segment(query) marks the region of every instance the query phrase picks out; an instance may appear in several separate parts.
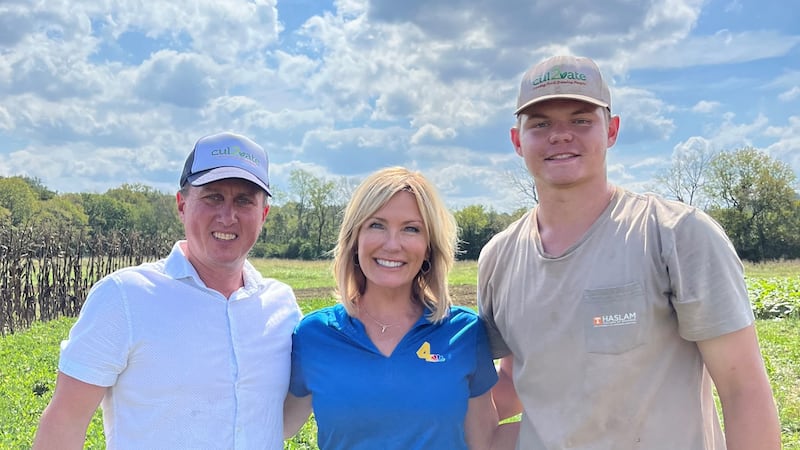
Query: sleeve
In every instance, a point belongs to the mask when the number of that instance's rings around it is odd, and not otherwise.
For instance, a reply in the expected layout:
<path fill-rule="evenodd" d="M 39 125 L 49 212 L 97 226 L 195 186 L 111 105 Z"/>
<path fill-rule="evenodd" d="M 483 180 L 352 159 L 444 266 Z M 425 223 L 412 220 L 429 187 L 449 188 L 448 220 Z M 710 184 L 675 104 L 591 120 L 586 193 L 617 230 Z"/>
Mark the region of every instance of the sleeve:
<path fill-rule="evenodd" d="M 495 266 L 496 243 L 493 238 L 480 253 L 478 263 L 478 282 L 477 299 L 478 313 L 484 324 L 490 347 L 493 358 L 500 358 L 509 355 L 511 352 L 504 340 L 495 322 L 493 302 L 492 274 Z"/>
<path fill-rule="evenodd" d="M 694 210 L 678 220 L 675 226 L 662 231 L 662 247 L 670 279 L 671 297 L 678 319 L 680 336 L 691 341 L 711 339 L 743 328 L 753 323 L 754 317 L 744 278 L 743 266 L 732 244 L 720 225 L 704 212 Z"/>
<path fill-rule="evenodd" d="M 112 274 L 96 283 L 90 291 L 77 320 L 70 331 L 68 339 L 62 342 L 59 364 L 59 370 L 65 374 L 84 382 L 100 386 L 111 386 L 115 384 L 118 376 L 126 368 L 130 346 L 130 327 L 123 290 L 120 287 L 119 280 Z"/>
<path fill-rule="evenodd" d="M 289 392 L 296 397 L 305 397 L 311 393 L 308 388 L 305 379 L 303 370 L 301 344 L 299 334 L 302 326 L 298 325 L 295 330 L 292 336 L 291 369 L 289 388 Z"/>
<path fill-rule="evenodd" d="M 498 379 L 497 372 L 493 362 L 486 331 L 482 320 L 476 317 L 473 328 L 474 328 L 475 358 L 476 358 L 475 371 L 470 380 L 469 386 L 470 392 L 470 397 L 476 397 L 482 395 L 494 386 Z"/>

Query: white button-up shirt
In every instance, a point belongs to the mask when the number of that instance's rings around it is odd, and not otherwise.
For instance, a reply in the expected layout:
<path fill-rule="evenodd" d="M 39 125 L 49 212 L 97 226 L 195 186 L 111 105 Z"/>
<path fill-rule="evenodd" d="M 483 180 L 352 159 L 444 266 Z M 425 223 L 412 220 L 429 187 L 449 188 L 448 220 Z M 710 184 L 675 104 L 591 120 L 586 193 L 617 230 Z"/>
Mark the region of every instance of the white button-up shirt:
<path fill-rule="evenodd" d="M 67 341 L 63 341 L 59 370 L 81 381 L 110 388 L 102 402 L 106 441 L 109 449 L 283 449 L 282 406 L 287 390 L 290 370 L 291 334 L 301 315 L 291 288 L 277 280 L 265 279 L 247 262 L 245 266 L 245 285 L 226 299 L 219 292 L 206 288 L 176 243 L 168 258 L 157 262 L 120 270 L 99 281 L 92 289 Z"/>

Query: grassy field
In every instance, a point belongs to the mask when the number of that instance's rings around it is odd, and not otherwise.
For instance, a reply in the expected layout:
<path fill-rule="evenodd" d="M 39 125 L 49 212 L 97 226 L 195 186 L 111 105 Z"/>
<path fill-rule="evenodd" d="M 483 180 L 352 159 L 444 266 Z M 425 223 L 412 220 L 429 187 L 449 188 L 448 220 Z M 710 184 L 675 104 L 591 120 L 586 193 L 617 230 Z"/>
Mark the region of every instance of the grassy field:
<path fill-rule="evenodd" d="M 75 319 L 66 318 L 44 323 L 35 324 L 30 330 L 0 339 L 0 449 L 29 449 L 40 414 L 52 395 L 60 341 L 65 338 Z M 746 274 L 752 297 L 757 295 L 767 311 L 775 304 L 796 308 L 784 319 L 759 319 L 757 325 L 766 367 L 772 384 L 781 419 L 784 449 L 800 450 L 800 319 L 797 314 L 800 304 L 800 260 L 746 266 Z M 302 309 L 305 313 L 333 303 L 330 261 L 305 262 L 281 260 L 253 260 L 255 266 L 264 274 L 287 282 L 295 288 Z M 474 305 L 474 298 L 477 264 L 473 261 L 458 263 L 450 279 L 456 303 Z M 314 423 L 311 419 L 295 438 L 286 442 L 285 449 L 316 449 Z M 98 411 L 89 427 L 86 448 L 100 449 L 104 448 L 101 418 Z"/>

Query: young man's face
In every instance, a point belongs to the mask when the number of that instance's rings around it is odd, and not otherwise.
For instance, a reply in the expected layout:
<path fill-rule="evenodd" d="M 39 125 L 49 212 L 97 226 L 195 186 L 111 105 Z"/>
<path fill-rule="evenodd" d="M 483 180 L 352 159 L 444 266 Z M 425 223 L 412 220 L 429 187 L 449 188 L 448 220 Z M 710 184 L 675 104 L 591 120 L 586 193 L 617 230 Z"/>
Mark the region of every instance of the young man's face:
<path fill-rule="evenodd" d="M 526 166 L 534 178 L 539 189 L 558 188 L 566 188 L 585 183 L 606 183 L 606 156 L 607 148 L 613 146 L 616 140 L 619 123 L 618 117 L 608 118 L 606 109 L 586 102 L 568 99 L 556 99 L 541 102 L 530 106 L 521 113 L 518 129 L 511 129 L 511 139 L 517 153 L 524 158 Z"/>
<path fill-rule="evenodd" d="M 177 199 L 179 215 L 184 225 L 187 240 L 186 253 L 189 260 L 201 274 L 204 269 L 237 271 L 241 269 L 248 253 L 257 240 L 268 213 L 268 206 L 265 193 L 257 185 L 241 179 L 225 179 L 198 187 L 190 186 L 185 196 L 178 192 Z"/>

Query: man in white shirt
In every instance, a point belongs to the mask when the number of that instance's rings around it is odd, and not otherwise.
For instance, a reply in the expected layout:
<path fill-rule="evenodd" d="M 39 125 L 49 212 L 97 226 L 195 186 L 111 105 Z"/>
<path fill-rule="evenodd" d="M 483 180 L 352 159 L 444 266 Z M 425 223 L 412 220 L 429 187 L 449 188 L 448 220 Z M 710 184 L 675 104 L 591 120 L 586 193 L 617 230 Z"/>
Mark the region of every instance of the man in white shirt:
<path fill-rule="evenodd" d="M 275 280 L 263 278 L 245 258 L 262 230 L 269 208 L 268 156 L 261 146 L 243 136 L 226 132 L 199 138 L 186 161 L 175 200 L 187 239 L 176 242 L 168 258 L 114 272 L 94 285 L 67 340 L 63 342 L 55 393 L 42 415 L 33 448 L 83 449 L 88 424 L 97 407 L 102 403 L 106 442 L 108 449 L 203 448 L 248 449 L 253 448 L 282 449 L 282 410 L 290 373 L 291 334 L 301 315 L 292 288 Z"/>

